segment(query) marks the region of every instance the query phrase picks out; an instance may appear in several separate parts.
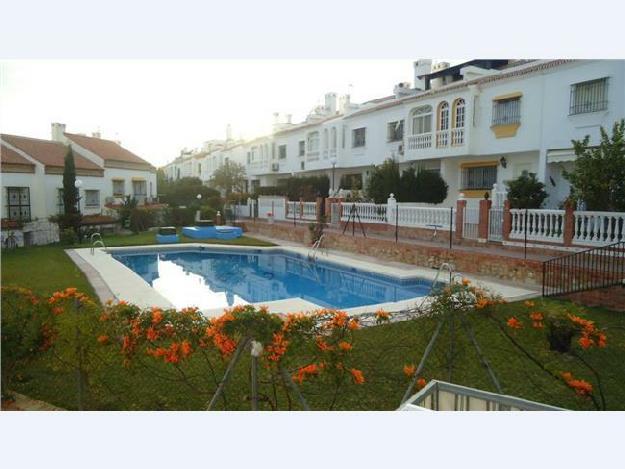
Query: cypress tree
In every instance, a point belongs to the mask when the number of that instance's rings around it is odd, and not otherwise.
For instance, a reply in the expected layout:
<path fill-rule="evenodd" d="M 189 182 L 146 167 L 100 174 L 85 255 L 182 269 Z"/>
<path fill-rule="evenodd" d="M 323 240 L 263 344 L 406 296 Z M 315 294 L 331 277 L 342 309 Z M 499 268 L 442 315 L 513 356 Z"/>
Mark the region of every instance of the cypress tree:
<path fill-rule="evenodd" d="M 64 160 L 63 187 L 63 201 L 65 213 L 62 218 L 62 228 L 72 228 L 80 241 L 80 225 L 81 217 L 78 204 L 79 198 L 79 190 L 75 187 L 76 175 L 74 157 L 70 146 Z"/>

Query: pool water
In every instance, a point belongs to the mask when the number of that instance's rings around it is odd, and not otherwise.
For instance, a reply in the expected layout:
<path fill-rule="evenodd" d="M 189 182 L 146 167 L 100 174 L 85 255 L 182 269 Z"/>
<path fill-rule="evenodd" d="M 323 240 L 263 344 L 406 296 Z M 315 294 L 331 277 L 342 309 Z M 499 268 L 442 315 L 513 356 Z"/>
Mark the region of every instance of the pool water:
<path fill-rule="evenodd" d="M 403 300 L 428 295 L 432 282 L 418 278 L 402 279 L 360 270 L 320 260 L 311 262 L 301 255 L 281 252 L 203 250 L 199 251 L 116 253 L 112 256 L 139 275 L 156 290 L 178 308 L 196 306 L 202 309 L 223 308 L 241 304 L 265 302 L 299 297 L 323 307 L 342 309 Z"/>

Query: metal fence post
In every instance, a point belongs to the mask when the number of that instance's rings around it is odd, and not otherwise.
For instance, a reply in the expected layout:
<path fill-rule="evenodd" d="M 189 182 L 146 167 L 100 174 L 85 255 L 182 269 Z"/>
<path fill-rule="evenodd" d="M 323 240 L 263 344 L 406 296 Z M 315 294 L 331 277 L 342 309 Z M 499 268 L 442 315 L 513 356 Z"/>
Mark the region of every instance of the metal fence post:
<path fill-rule="evenodd" d="M 399 208 L 396 204 L 395 207 L 395 238 L 396 244 L 398 241 L 398 216 Z"/>
<path fill-rule="evenodd" d="M 453 207 L 454 206 L 450 207 L 450 219 L 449 238 L 449 248 L 451 251 L 452 247 L 452 242 L 453 235 L 452 237 L 453 221 Z"/>
<path fill-rule="evenodd" d="M 527 230 L 528 214 L 528 210 L 526 207 L 524 217 L 524 258 L 527 258 Z"/>

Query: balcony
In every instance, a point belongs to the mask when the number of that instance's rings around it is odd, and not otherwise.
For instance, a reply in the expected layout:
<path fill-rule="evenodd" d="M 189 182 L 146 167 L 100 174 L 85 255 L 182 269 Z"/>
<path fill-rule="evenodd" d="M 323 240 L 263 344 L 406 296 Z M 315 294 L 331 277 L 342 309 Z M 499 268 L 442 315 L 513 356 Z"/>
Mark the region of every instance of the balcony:
<path fill-rule="evenodd" d="M 455 128 L 451 130 L 451 145 L 454 146 L 459 146 L 464 144 L 465 133 L 464 132 L 464 127 L 460 127 L 462 128 Z"/>
<path fill-rule="evenodd" d="M 432 147 L 432 135 L 430 132 L 425 134 L 421 134 L 408 136 L 408 150 L 414 150 L 430 148 Z"/>
<path fill-rule="evenodd" d="M 308 151 L 306 154 L 306 160 L 309 161 L 314 161 L 319 160 L 320 155 L 320 151 L 318 150 L 314 151 Z"/>
<path fill-rule="evenodd" d="M 449 144 L 449 130 L 441 130 L 436 132 L 436 144 L 437 148 L 445 148 L 450 145 Z"/>

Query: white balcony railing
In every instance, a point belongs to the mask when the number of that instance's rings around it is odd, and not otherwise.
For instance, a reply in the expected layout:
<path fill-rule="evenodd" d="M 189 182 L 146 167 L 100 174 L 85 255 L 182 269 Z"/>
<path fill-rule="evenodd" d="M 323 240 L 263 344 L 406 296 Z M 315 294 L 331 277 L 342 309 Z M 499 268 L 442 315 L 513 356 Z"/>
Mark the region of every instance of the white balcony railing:
<path fill-rule="evenodd" d="M 625 240 L 625 213 L 617 212 L 583 211 L 576 211 L 574 214 L 574 223 L 573 244 L 599 245 L 614 243 Z"/>
<path fill-rule="evenodd" d="M 408 136 L 408 150 L 416 150 L 420 149 L 431 148 L 432 144 L 432 133 L 427 133 L 425 134 L 421 134 Z"/>
<path fill-rule="evenodd" d="M 436 146 L 439 148 L 443 148 L 448 146 L 449 144 L 449 131 L 447 130 L 436 131 Z"/>
<path fill-rule="evenodd" d="M 527 211 L 527 239 L 532 240 L 559 243 L 563 242 L 564 220 L 564 210 L 551 210 L 531 209 Z M 511 209 L 512 225 L 510 235 L 510 239 L 525 239 L 525 215 L 526 211 L 523 209 Z"/>
<path fill-rule="evenodd" d="M 314 151 L 308 151 L 306 154 L 306 160 L 309 161 L 314 161 L 319 160 L 320 155 L 320 151 L 318 150 Z"/>
<path fill-rule="evenodd" d="M 451 222 L 453 228 L 455 218 L 451 210 L 447 208 L 425 207 L 420 207 L 398 206 L 397 222 L 398 226 L 407 227 L 430 228 L 436 227 L 448 230 Z M 390 222 L 395 222 L 394 214 L 389 214 Z"/>
<path fill-rule="evenodd" d="M 347 203 L 342 205 L 341 222 L 354 220 L 358 221 L 359 218 L 362 223 L 387 223 L 386 213 L 387 213 L 387 204 L 359 203 Z M 352 212 L 355 206 L 355 211 L 353 214 Z"/>
<path fill-rule="evenodd" d="M 464 128 L 462 127 L 460 128 L 455 128 L 451 130 L 451 145 L 454 146 L 459 146 L 464 144 L 465 135 Z"/>

